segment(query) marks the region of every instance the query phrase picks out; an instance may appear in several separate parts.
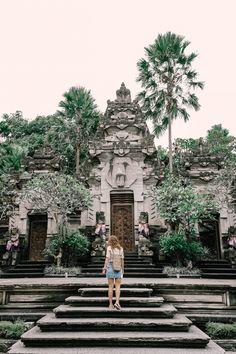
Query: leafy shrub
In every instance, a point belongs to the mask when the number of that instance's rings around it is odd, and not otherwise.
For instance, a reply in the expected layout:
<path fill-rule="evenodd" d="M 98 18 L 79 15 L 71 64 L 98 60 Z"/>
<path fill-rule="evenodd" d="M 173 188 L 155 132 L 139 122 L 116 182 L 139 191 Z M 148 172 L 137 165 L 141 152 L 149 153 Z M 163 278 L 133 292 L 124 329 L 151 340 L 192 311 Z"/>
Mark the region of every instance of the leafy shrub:
<path fill-rule="evenodd" d="M 76 255 L 79 256 L 83 256 L 87 254 L 89 250 L 89 241 L 86 236 L 82 235 L 78 232 L 75 232 L 71 234 L 70 235 L 65 241 L 65 244 L 70 250 L 72 252 Z"/>
<path fill-rule="evenodd" d="M 89 251 L 89 247 L 90 243 L 87 237 L 83 235 L 78 231 L 69 231 L 66 227 L 61 225 L 59 228 L 58 234 L 53 237 L 50 243 L 43 253 L 46 256 L 53 257 L 57 256 L 60 249 L 62 250 L 62 259 L 61 261 L 63 266 L 73 266 L 77 264 L 79 257 L 86 256 Z"/>
<path fill-rule="evenodd" d="M 203 253 L 203 249 L 202 245 L 198 242 L 196 241 L 187 241 L 183 233 L 179 232 L 179 233 L 164 235 L 160 237 L 160 245 L 161 251 L 162 251 L 168 256 L 173 257 L 177 260 L 177 265 L 181 265 L 183 263 L 184 259 L 191 260 L 192 260 L 198 257 Z"/>
<path fill-rule="evenodd" d="M 0 321 L 0 336 L 4 338 L 15 339 L 19 339 L 22 334 L 27 330 L 29 329 L 30 325 L 24 322 L 23 320 L 18 319 L 13 323 L 9 321 Z"/>
<path fill-rule="evenodd" d="M 176 274 L 185 275 L 196 275 L 196 276 L 201 274 L 200 270 L 198 268 L 194 268 L 190 269 L 186 267 L 175 267 L 167 266 L 163 268 L 163 273 L 169 275 L 178 275 Z"/>
<path fill-rule="evenodd" d="M 206 329 L 207 333 L 211 338 L 216 339 L 235 339 L 236 335 L 236 323 L 229 324 L 227 323 L 208 322 L 206 325 Z"/>
<path fill-rule="evenodd" d="M 54 265 L 45 268 L 44 273 L 49 275 L 50 274 L 63 274 L 63 276 L 66 272 L 69 275 L 76 276 L 81 273 L 81 271 L 80 267 L 64 267 L 60 266 L 58 267 Z"/>

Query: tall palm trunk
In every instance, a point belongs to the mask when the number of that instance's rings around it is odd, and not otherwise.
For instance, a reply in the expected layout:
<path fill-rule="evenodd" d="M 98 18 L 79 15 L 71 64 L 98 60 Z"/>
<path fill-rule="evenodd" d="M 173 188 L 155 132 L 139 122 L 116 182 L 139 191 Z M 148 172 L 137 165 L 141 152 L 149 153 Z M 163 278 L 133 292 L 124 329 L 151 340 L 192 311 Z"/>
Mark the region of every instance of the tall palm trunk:
<path fill-rule="evenodd" d="M 77 131 L 76 148 L 76 175 L 78 175 L 80 171 L 80 156 L 81 138 L 81 114 L 80 109 L 77 109 L 76 112 Z"/>
<path fill-rule="evenodd" d="M 173 166 L 172 149 L 172 123 L 171 116 L 169 115 L 168 132 L 168 137 L 169 153 L 169 171 L 171 175 L 173 172 Z"/>
<path fill-rule="evenodd" d="M 167 103 L 168 124 L 168 136 L 169 154 L 169 171 L 171 175 L 173 172 L 173 167 L 172 148 L 172 123 L 171 104 L 171 100 L 173 93 L 172 80 L 169 76 L 169 81 L 167 93 L 168 94 Z"/>
<path fill-rule="evenodd" d="M 81 141 L 80 134 L 80 127 L 77 128 L 77 133 L 76 148 L 76 175 L 78 175 L 80 170 L 80 143 L 81 145 L 80 139 Z"/>

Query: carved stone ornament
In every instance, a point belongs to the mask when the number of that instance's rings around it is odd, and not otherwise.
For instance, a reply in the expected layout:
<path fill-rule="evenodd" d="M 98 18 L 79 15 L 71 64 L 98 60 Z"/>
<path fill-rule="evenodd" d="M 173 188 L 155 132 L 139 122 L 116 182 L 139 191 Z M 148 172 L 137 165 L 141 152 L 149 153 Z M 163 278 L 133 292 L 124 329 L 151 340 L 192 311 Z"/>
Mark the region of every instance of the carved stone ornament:
<path fill-rule="evenodd" d="M 126 88 L 125 84 L 123 83 L 122 82 L 120 89 L 116 91 L 117 99 L 118 102 L 123 103 L 131 103 L 131 97 L 130 90 Z"/>
<path fill-rule="evenodd" d="M 65 161 L 63 157 L 58 155 L 55 155 L 55 153 L 51 147 L 46 145 L 39 148 L 39 149 L 35 151 L 33 156 L 25 156 L 22 161 L 22 167 L 25 171 L 29 172 L 38 171 L 61 171 L 64 169 L 65 165 Z"/>
<path fill-rule="evenodd" d="M 199 177 L 200 179 L 205 181 L 206 182 L 207 182 L 211 181 L 214 177 L 214 173 L 210 171 L 201 171 L 199 175 Z"/>
<path fill-rule="evenodd" d="M 114 142 L 113 147 L 114 145 L 114 154 L 119 156 L 123 156 L 127 155 L 130 151 L 130 144 L 131 143 L 127 142 L 121 140 L 118 142 Z"/>
<path fill-rule="evenodd" d="M 203 161 L 199 163 L 201 167 L 206 167 L 211 163 L 208 161 Z"/>

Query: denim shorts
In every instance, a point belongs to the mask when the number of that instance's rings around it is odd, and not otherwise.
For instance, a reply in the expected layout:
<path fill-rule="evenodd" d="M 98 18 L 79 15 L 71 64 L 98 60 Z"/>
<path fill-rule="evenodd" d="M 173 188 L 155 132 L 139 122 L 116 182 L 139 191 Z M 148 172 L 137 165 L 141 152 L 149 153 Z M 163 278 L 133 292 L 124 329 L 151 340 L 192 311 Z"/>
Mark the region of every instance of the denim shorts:
<path fill-rule="evenodd" d="M 108 266 L 106 274 L 106 278 L 108 279 L 112 278 L 113 279 L 117 279 L 122 278 L 122 271 L 114 271 L 112 265 L 112 263 L 109 263 Z"/>

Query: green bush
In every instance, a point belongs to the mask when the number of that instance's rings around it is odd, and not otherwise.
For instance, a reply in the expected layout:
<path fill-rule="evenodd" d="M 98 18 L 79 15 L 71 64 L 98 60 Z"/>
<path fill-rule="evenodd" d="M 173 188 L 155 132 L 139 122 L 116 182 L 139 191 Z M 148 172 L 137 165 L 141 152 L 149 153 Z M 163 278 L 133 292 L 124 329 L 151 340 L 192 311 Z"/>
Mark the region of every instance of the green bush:
<path fill-rule="evenodd" d="M 183 233 L 179 232 L 179 233 L 164 235 L 160 237 L 160 249 L 168 256 L 175 258 L 177 262 L 177 265 L 182 265 L 184 260 L 193 260 L 202 255 L 203 251 L 203 247 L 202 246 L 199 242 L 195 241 L 191 241 L 191 242 L 187 240 L 186 239 Z"/>
<path fill-rule="evenodd" d="M 65 240 L 65 244 L 70 250 L 72 252 L 77 256 L 84 256 L 88 253 L 89 249 L 89 242 L 86 236 L 82 235 L 78 232 L 73 232 L 75 233 L 71 233 L 67 239 Z"/>
<path fill-rule="evenodd" d="M 62 259 L 61 261 L 62 265 L 67 267 L 74 266 L 78 263 L 79 258 L 87 255 L 89 251 L 89 247 L 90 243 L 87 237 L 83 235 L 78 231 L 73 231 L 69 230 L 64 226 L 61 225 L 59 228 L 58 234 L 53 237 L 50 243 L 43 253 L 46 256 L 52 257 L 57 256 L 60 248 L 62 251 Z"/>
<path fill-rule="evenodd" d="M 209 336 L 213 339 L 235 339 L 236 335 L 236 323 L 229 324 L 227 323 L 208 322 L 206 325 L 206 331 Z"/>
<path fill-rule="evenodd" d="M 19 339 L 22 334 L 27 330 L 29 329 L 29 324 L 26 323 L 22 320 L 19 319 L 14 322 L 13 323 L 9 321 L 0 321 L 0 336 L 4 338 L 13 339 Z"/>

